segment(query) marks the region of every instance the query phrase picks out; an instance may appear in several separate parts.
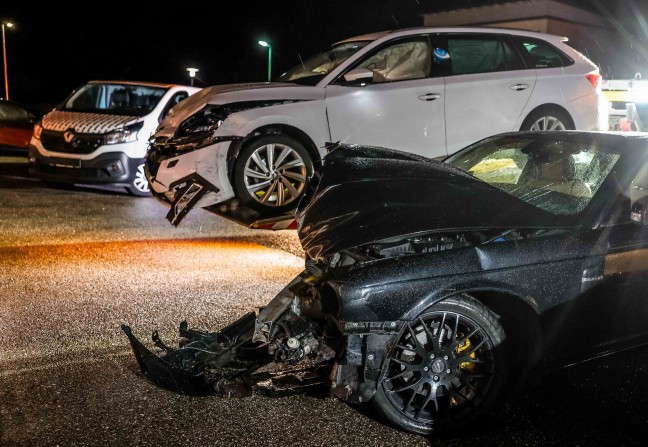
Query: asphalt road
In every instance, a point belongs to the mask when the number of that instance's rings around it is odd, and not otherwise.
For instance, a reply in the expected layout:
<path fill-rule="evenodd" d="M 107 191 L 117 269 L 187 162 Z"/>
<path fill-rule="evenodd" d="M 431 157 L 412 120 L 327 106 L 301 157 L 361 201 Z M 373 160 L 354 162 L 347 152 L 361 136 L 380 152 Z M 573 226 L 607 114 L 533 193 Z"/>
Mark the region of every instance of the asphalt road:
<path fill-rule="evenodd" d="M 119 325 L 125 321 L 144 339 L 157 328 L 164 339 L 175 342 L 178 322 L 186 318 L 192 327 L 215 330 L 245 312 L 267 303 L 304 265 L 295 233 L 252 231 L 201 210 L 191 212 L 180 228 L 174 228 L 164 219 L 167 209 L 151 198 L 133 198 L 116 189 L 79 187 L 62 190 L 49 189 L 27 175 L 25 159 L 0 157 L 0 446 L 216 446 L 249 445 L 284 446 L 490 446 L 600 445 L 645 446 L 648 433 L 648 355 L 643 350 L 562 371 L 512 394 L 497 413 L 458 435 L 427 439 L 398 432 L 375 421 L 364 411 L 323 395 L 303 395 L 274 398 L 257 395 L 240 399 L 185 396 L 157 388 L 142 377 Z"/>

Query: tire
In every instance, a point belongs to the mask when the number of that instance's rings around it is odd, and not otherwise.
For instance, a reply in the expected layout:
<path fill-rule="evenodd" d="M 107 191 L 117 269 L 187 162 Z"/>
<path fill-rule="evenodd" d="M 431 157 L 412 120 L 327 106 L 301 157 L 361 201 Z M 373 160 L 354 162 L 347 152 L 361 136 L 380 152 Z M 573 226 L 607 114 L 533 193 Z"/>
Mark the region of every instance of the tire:
<path fill-rule="evenodd" d="M 295 209 L 305 190 L 307 183 L 313 172 L 313 162 L 306 148 L 296 140 L 284 135 L 266 135 L 255 140 L 244 147 L 237 157 L 233 171 L 234 189 L 239 200 L 247 206 L 265 215 L 281 214 Z"/>
<path fill-rule="evenodd" d="M 509 371 L 504 346 L 505 334 L 495 315 L 481 303 L 467 295 L 460 295 L 443 301 L 429 308 L 412 321 L 405 324 L 384 360 L 372 406 L 389 424 L 399 429 L 416 434 L 427 435 L 463 426 L 489 410 L 500 399 Z"/>
<path fill-rule="evenodd" d="M 547 107 L 531 112 L 526 118 L 522 124 L 520 130 L 523 131 L 538 131 L 561 130 L 574 130 L 575 127 L 571 118 L 567 113 L 559 109 L 552 107 Z"/>
<path fill-rule="evenodd" d="M 144 171 L 144 165 L 142 162 L 137 168 L 130 181 L 130 185 L 126 188 L 131 195 L 143 197 L 151 195 L 150 190 L 149 184 Z"/>

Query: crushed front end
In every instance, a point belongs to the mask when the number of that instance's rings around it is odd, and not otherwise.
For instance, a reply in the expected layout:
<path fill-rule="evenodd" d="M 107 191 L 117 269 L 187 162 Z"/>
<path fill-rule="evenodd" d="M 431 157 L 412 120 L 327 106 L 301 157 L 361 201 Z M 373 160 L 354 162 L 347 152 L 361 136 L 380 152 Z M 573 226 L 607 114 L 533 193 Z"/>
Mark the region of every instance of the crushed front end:
<path fill-rule="evenodd" d="M 330 386 L 331 394 L 349 402 L 367 402 L 373 395 L 389 340 L 401 327 L 400 322 L 343 322 L 338 320 L 339 306 L 337 295 L 326 281 L 335 272 L 329 271 L 321 264 L 307 263 L 307 269 L 299 275 L 268 304 L 256 313 L 252 311 L 218 332 L 206 332 L 189 329 L 186 321 L 180 324 L 180 343 L 176 349 L 164 344 L 155 331 L 151 339 L 159 353 L 152 352 L 136 337 L 128 326 L 122 325 L 143 374 L 161 387 L 192 395 L 217 394 L 223 397 L 248 396 L 254 391 L 266 394 L 271 393 L 298 392 L 316 384 Z"/>

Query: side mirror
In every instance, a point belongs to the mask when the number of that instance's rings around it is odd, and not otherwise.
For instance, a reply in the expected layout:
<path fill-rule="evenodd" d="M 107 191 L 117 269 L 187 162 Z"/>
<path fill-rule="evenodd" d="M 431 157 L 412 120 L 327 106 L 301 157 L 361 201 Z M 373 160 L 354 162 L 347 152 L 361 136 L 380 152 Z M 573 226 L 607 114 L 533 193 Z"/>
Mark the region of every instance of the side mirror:
<path fill-rule="evenodd" d="M 373 71 L 365 68 L 356 68 L 351 70 L 344 74 L 344 78 L 345 82 L 352 84 L 371 83 L 374 75 Z"/>
<path fill-rule="evenodd" d="M 634 202 L 631 209 L 630 216 L 631 220 L 640 224 L 644 225 L 648 225 L 648 196 L 641 198 Z"/>

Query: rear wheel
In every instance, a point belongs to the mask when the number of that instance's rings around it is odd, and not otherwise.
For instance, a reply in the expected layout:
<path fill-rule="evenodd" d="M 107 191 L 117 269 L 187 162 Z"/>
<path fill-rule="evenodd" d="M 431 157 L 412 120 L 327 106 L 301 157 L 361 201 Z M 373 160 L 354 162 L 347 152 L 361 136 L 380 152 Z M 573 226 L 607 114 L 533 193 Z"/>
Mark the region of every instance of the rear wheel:
<path fill-rule="evenodd" d="M 436 304 L 405 325 L 384 362 L 373 404 L 380 414 L 395 427 L 412 433 L 425 434 L 464 425 L 491 408 L 500 395 L 509 369 L 502 344 L 505 337 L 504 331 L 494 314 L 483 305 L 467 294 Z"/>
<path fill-rule="evenodd" d="M 150 196 L 150 191 L 149 184 L 144 171 L 144 165 L 142 162 L 138 167 L 131 179 L 130 185 L 127 188 L 129 193 L 135 196 Z"/>
<path fill-rule="evenodd" d="M 313 174 L 313 162 L 306 148 L 296 140 L 284 135 L 268 135 L 257 139 L 245 146 L 238 156 L 234 169 L 234 184 L 237 196 L 242 203 L 264 214 L 279 214 L 294 209 L 303 195 L 308 179 Z"/>
<path fill-rule="evenodd" d="M 552 131 L 573 130 L 575 127 L 571 118 L 568 114 L 563 111 L 556 108 L 548 107 L 532 112 L 524 121 L 520 130 L 523 131 L 527 130 L 534 131 Z"/>

